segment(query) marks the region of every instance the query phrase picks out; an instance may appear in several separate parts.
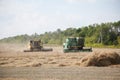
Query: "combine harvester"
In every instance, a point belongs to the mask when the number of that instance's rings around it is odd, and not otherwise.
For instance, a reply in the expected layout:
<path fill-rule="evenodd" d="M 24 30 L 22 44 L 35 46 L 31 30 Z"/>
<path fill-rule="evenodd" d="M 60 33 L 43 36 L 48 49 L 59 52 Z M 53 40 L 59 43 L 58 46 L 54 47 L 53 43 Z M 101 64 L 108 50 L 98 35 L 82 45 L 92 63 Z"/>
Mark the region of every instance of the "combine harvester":
<path fill-rule="evenodd" d="M 84 43 L 85 41 L 83 37 L 69 37 L 71 38 L 67 38 L 65 43 L 63 43 L 63 49 L 64 53 L 71 52 L 92 52 L 92 48 L 90 47 L 84 47 Z"/>
<path fill-rule="evenodd" d="M 33 52 L 46 51 L 53 51 L 53 49 L 51 48 L 43 48 L 43 44 L 42 44 L 41 40 L 36 41 L 34 40 L 30 40 L 30 45 L 29 43 L 30 48 L 29 46 L 30 49 L 28 50 L 24 50 L 24 52 Z"/>

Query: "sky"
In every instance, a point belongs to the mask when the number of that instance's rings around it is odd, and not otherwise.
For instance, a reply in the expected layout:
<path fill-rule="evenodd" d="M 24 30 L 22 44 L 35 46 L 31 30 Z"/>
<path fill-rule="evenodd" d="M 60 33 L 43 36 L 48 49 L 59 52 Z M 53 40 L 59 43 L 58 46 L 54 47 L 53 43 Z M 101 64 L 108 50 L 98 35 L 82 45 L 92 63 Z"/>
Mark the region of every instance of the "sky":
<path fill-rule="evenodd" d="M 41 34 L 45 32 L 54 31 L 58 29 L 65 30 L 65 29 L 70 27 L 74 28 L 78 28 L 83 26 L 87 26 L 91 24 L 97 23 L 114 22 L 120 20 L 120 0 L 0 0 L 0 39 L 8 37 L 16 36 L 17 35 L 26 34 L 30 35 L 36 33 Z"/>

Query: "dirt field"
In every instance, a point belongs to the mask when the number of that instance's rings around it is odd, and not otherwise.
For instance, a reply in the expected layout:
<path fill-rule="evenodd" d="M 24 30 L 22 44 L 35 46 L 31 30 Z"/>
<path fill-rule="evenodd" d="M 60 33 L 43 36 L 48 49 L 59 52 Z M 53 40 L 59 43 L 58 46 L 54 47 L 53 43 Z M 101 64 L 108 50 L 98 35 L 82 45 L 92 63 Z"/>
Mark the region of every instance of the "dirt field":
<path fill-rule="evenodd" d="M 84 67 L 80 66 L 80 60 L 84 57 L 90 54 L 92 54 L 92 52 L 88 52 L 70 53 L 63 53 L 62 48 L 62 46 L 52 46 L 53 50 L 52 52 L 30 52 L 26 53 L 22 51 L 27 48 L 27 46 L 20 44 L 0 44 L 0 80 L 120 80 L 120 64 L 116 65 L 112 65 L 105 67 L 94 67 L 96 66 Z M 99 53 L 103 51 L 106 52 L 115 52 L 120 55 L 120 49 L 99 49 L 95 48 L 94 50 L 93 48 L 93 53 L 95 52 Z"/>

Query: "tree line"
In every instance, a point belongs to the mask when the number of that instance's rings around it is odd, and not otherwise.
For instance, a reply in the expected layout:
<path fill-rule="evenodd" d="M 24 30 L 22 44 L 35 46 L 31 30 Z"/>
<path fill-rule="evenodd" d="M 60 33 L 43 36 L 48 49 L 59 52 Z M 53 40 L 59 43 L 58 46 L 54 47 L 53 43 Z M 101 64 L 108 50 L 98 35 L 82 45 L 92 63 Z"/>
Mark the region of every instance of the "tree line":
<path fill-rule="evenodd" d="M 85 39 L 85 44 L 89 46 L 99 45 L 97 46 L 103 45 L 107 45 L 120 46 L 120 21 L 116 21 L 118 22 L 111 22 L 98 24 L 94 24 L 86 26 L 78 27 L 80 28 L 76 28 L 70 27 L 72 28 L 68 28 L 65 30 L 57 29 L 56 31 L 52 32 L 46 32 L 43 34 L 39 34 L 35 33 L 31 35 L 23 34 L 25 35 L 20 35 L 12 37 L 5 38 L 0 40 L 0 42 L 11 43 L 25 43 L 32 39 L 35 40 L 41 39 L 44 44 L 55 44 L 62 45 L 66 38 L 71 37 L 84 37 Z"/>

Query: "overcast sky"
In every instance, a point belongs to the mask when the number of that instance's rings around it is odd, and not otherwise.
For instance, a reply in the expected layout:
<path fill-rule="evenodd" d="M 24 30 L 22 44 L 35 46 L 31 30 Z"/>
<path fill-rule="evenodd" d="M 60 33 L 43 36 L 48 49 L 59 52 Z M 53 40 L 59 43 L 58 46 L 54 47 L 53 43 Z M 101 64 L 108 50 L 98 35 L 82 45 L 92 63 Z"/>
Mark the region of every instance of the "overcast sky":
<path fill-rule="evenodd" d="M 63 30 L 70 27 L 75 27 L 77 28 L 82 26 L 86 26 L 90 24 L 106 22 L 112 22 L 120 20 L 120 0 L 0 0 L 0 39 L 3 38 L 11 36 L 19 35 L 23 34 L 27 34 L 32 35 L 30 34 L 36 33 L 40 34 L 49 31 L 54 31 L 59 28 Z"/>

